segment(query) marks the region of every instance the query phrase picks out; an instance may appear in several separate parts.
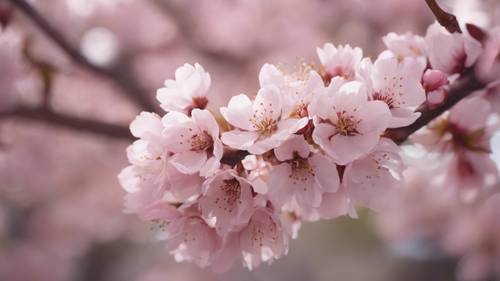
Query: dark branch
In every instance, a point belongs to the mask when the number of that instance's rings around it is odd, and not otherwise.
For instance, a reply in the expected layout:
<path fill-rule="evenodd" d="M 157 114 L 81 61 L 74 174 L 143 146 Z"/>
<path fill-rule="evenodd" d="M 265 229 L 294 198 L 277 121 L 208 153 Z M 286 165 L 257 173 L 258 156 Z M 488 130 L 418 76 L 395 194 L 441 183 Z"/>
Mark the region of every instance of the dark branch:
<path fill-rule="evenodd" d="M 126 95 L 144 109 L 150 111 L 154 111 L 155 107 L 151 100 L 147 96 L 145 92 L 132 75 L 120 67 L 104 68 L 96 65 L 90 62 L 59 32 L 39 13 L 29 4 L 24 0 L 9 0 L 12 4 L 26 15 L 30 19 L 55 43 L 76 63 L 89 70 L 97 74 L 105 77 L 113 81 L 118 86 L 119 86 Z"/>
<path fill-rule="evenodd" d="M 434 15 L 437 21 L 451 33 L 457 32 L 460 33 L 462 32 L 455 15 L 449 13 L 443 10 L 436 1 L 437 0 L 425 0 L 428 6 Z"/>
<path fill-rule="evenodd" d="M 58 113 L 44 108 L 37 108 L 25 106 L 20 106 L 12 111 L 0 114 L 0 118 L 21 118 L 54 125 L 75 130 L 77 131 L 91 133 L 115 138 L 132 140 L 133 138 L 126 126 L 117 125 L 89 119 L 86 119 L 62 113 Z"/>
<path fill-rule="evenodd" d="M 462 99 L 468 96 L 475 91 L 486 88 L 485 83 L 481 82 L 476 76 L 473 68 L 471 68 L 463 74 L 461 78 L 450 86 L 448 98 L 444 104 L 436 108 L 432 109 L 428 108 L 426 104 L 423 104 L 417 111 L 423 114 L 412 124 L 408 126 L 400 128 L 390 129 L 387 130 L 385 136 L 390 138 L 399 144 L 405 141 L 410 135 L 428 124 L 434 119 L 451 108 Z"/>

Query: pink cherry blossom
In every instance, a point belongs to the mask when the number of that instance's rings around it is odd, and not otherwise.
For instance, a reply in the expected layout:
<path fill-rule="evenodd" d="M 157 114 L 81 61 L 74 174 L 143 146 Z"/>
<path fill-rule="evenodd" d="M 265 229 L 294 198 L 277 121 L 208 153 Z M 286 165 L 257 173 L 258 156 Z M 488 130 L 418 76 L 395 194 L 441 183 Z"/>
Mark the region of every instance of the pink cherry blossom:
<path fill-rule="evenodd" d="M 178 68 L 175 73 L 175 80 L 165 80 L 165 87 L 158 89 L 157 94 L 157 98 L 160 102 L 162 108 L 166 111 L 177 111 L 189 114 L 193 108 L 197 108 L 204 109 L 208 102 L 207 96 L 211 83 L 211 79 L 209 75 L 200 64 L 196 63 L 195 65 L 186 64 Z"/>
<path fill-rule="evenodd" d="M 259 75 L 259 79 L 261 87 L 273 85 L 279 88 L 282 94 L 283 112 L 283 116 L 287 116 L 291 118 L 295 118 L 299 119 L 308 116 L 307 107 L 316 95 L 324 89 L 324 83 L 320 75 L 316 71 L 305 69 L 301 72 L 295 73 L 288 75 L 285 74 L 275 66 L 270 64 L 265 64 L 261 69 Z"/>
<path fill-rule="evenodd" d="M 413 60 L 408 60 L 400 62 L 395 58 L 389 58 L 383 59 L 379 58 L 374 64 L 372 75 L 373 91 L 371 95 L 374 100 L 379 100 L 385 102 L 388 106 L 391 112 L 392 116 L 389 123 L 389 128 L 401 127 L 409 125 L 415 121 L 421 114 L 413 111 L 414 109 L 425 101 L 425 92 L 420 82 L 422 75 L 417 62 Z"/>
<path fill-rule="evenodd" d="M 237 128 L 231 131 L 223 133 L 221 138 L 224 144 L 237 149 L 246 150 L 254 154 L 261 154 L 278 146 L 291 135 L 296 132 L 307 124 L 307 118 L 296 119 L 294 118 L 282 117 L 283 101 L 280 90 L 275 86 L 267 86 L 259 90 L 259 91 L 253 103 L 246 95 L 242 94 L 232 97 L 227 107 L 222 107 L 220 111 L 224 118 L 232 125 Z"/>
<path fill-rule="evenodd" d="M 201 267 L 207 267 L 211 264 L 215 254 L 220 246 L 221 241 L 214 229 L 210 227 L 201 217 L 193 215 L 188 215 L 179 219 L 167 227 L 171 232 L 167 242 L 168 246 L 175 258 L 177 262 L 190 261 L 195 263 Z"/>
<path fill-rule="evenodd" d="M 219 138 L 219 128 L 215 119 L 208 110 L 193 109 L 191 118 L 182 113 L 173 111 L 168 113 L 163 117 L 162 121 L 165 127 L 163 133 L 165 140 L 165 145 L 169 151 L 173 153 L 169 161 L 181 172 L 187 174 L 193 174 L 199 172 L 201 176 L 207 177 L 213 174 L 219 168 L 223 150 L 222 144 Z"/>
<path fill-rule="evenodd" d="M 425 62 L 426 53 L 425 46 L 425 42 L 423 37 L 408 32 L 400 35 L 392 32 L 382 38 L 383 41 L 388 50 L 384 52 L 389 52 L 391 56 L 396 57 L 400 62 L 406 58 L 416 58 Z"/>
<path fill-rule="evenodd" d="M 321 63 L 324 67 L 327 74 L 330 78 L 338 77 L 342 77 L 346 80 L 351 80 L 355 79 L 356 75 L 356 70 L 357 66 L 361 60 L 363 55 L 362 49 L 358 47 L 353 48 L 349 45 L 335 47 L 332 43 L 327 43 L 321 48 L 317 48 L 317 53 Z"/>
<path fill-rule="evenodd" d="M 380 210 L 387 206 L 392 194 L 402 185 L 403 179 L 402 173 L 404 166 L 400 154 L 400 149 L 392 140 L 385 138 L 381 138 L 379 143 L 367 157 L 356 160 L 348 165 L 344 173 L 343 182 L 353 204 L 370 208 L 376 210 Z"/>
<path fill-rule="evenodd" d="M 430 64 L 432 68 L 442 71 L 448 74 L 461 73 L 464 68 L 471 67 L 476 61 L 481 53 L 482 49 L 481 44 L 467 35 L 456 33 L 451 34 L 436 22 L 428 27 L 425 38 L 425 42 Z"/>
<path fill-rule="evenodd" d="M 22 77 L 24 73 L 21 49 L 21 36 L 17 31 L 11 28 L 4 28 L 0 26 L 0 65 L 2 65 L 2 75 L 0 75 L 0 92 L 2 93 L 2 97 L 0 101 L 0 110 L 4 110 L 13 106 L 18 98 L 17 96 L 18 92 L 16 85 Z"/>
<path fill-rule="evenodd" d="M 240 229 L 247 224 L 253 211 L 253 192 L 251 184 L 245 179 L 239 176 L 233 170 L 225 170 L 215 175 L 211 178 L 207 179 L 203 186 L 203 194 L 199 200 L 200 209 L 203 217 L 208 222 L 215 228 L 218 234 L 222 236 L 231 231 L 235 231 Z"/>
<path fill-rule="evenodd" d="M 262 262 L 270 262 L 281 257 L 282 255 L 286 255 L 288 251 L 288 238 L 287 233 L 281 224 L 279 219 L 269 208 L 261 208 L 255 210 L 248 224 L 239 234 L 239 243 L 244 265 L 251 270 L 256 267 Z"/>
<path fill-rule="evenodd" d="M 369 153 L 369 151 L 375 147 L 379 140 L 380 136 L 388 126 L 390 117 L 390 112 L 388 107 L 384 102 L 378 101 L 369 101 L 365 91 L 361 83 L 355 81 L 344 84 L 340 86 L 337 79 L 333 79 L 327 91 L 321 95 L 310 105 L 310 111 L 314 118 L 314 123 L 315 127 L 312 136 L 313 140 L 317 144 L 339 165 L 344 165 Z"/>
<path fill-rule="evenodd" d="M 312 153 L 307 143 L 301 135 L 297 135 L 290 138 L 279 147 L 274 150 L 277 160 L 284 162 L 275 166 L 269 176 L 268 183 L 269 188 L 267 193 L 271 201 L 276 207 L 280 208 L 295 201 L 300 209 L 309 210 L 320 206 L 323 192 L 336 192 L 339 186 L 339 178 L 337 172 L 335 163 L 325 156 L 320 153 Z"/>

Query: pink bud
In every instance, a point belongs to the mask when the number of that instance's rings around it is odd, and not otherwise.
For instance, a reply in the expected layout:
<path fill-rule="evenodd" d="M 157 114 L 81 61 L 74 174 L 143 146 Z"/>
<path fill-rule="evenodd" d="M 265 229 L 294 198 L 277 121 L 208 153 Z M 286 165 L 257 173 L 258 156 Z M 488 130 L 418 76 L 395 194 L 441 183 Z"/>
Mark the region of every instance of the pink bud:
<path fill-rule="evenodd" d="M 423 85 L 427 93 L 428 92 L 434 91 L 437 89 L 441 87 L 447 83 L 447 75 L 443 72 L 439 70 L 429 69 L 424 73 L 423 78 Z"/>

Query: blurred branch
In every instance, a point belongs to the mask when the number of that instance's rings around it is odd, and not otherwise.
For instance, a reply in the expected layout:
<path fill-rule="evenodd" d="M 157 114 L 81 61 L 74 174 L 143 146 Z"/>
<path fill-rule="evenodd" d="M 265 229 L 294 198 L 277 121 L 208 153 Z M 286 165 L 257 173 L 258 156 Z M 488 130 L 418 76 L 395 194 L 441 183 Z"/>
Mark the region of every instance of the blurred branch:
<path fill-rule="evenodd" d="M 239 66 L 247 64 L 255 59 L 259 54 L 258 50 L 254 50 L 251 56 L 241 56 L 229 53 L 223 50 L 217 50 L 206 46 L 197 38 L 201 37 L 197 35 L 194 28 L 194 24 L 186 17 L 184 12 L 173 4 L 171 0 L 151 0 L 152 3 L 170 20 L 174 21 L 182 37 L 187 41 L 189 45 L 203 55 L 213 60 L 225 63 L 229 65 Z"/>
<path fill-rule="evenodd" d="M 0 113 L 0 118 L 21 118 L 50 124 L 79 131 L 102 135 L 110 137 L 133 140 L 134 138 L 130 133 L 128 127 L 99 121 L 90 119 L 86 119 L 62 113 L 58 113 L 47 108 L 39 108 L 27 106 L 18 106 L 18 107 L 10 111 L 4 113 Z"/>
<path fill-rule="evenodd" d="M 396 143 L 400 144 L 406 140 L 410 135 L 426 125 L 446 111 L 450 109 L 462 99 L 468 96 L 474 92 L 485 88 L 486 84 L 482 82 L 477 78 L 473 68 L 471 68 L 463 74 L 461 78 L 452 84 L 450 88 L 448 98 L 444 104 L 431 110 L 425 103 L 417 109 L 417 112 L 421 112 L 422 115 L 411 125 L 404 127 L 387 130 L 385 136 L 393 139 Z"/>
<path fill-rule="evenodd" d="M 443 10 L 436 1 L 437 0 L 425 0 L 428 6 L 434 15 L 437 21 L 451 33 L 457 32 L 460 33 L 462 32 L 459 25 L 455 15 L 449 13 Z"/>
<path fill-rule="evenodd" d="M 24 0 L 9 0 L 13 5 L 21 11 L 39 27 L 42 32 L 46 35 L 66 53 L 74 62 L 87 69 L 97 74 L 109 79 L 122 89 L 123 93 L 129 98 L 144 109 L 150 111 L 154 111 L 156 107 L 152 101 L 148 98 L 146 93 L 139 84 L 135 78 L 131 75 L 130 71 L 118 66 L 107 68 L 101 67 L 94 64 L 89 61 L 59 32 L 39 13 L 27 2 Z"/>

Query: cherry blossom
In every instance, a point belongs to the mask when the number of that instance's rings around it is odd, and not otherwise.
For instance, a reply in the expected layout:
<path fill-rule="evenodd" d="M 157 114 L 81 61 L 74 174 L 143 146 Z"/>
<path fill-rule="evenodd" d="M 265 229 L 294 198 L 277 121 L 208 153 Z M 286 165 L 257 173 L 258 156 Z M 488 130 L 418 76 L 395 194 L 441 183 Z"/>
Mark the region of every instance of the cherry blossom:
<path fill-rule="evenodd" d="M 281 224 L 279 219 L 272 211 L 267 208 L 261 208 L 255 210 L 248 224 L 239 234 L 239 243 L 244 265 L 250 269 L 257 267 L 262 262 L 270 262 L 288 253 L 288 237 L 286 232 Z"/>
<path fill-rule="evenodd" d="M 321 48 L 317 48 L 317 53 L 321 63 L 324 67 L 325 71 L 329 78 L 328 81 L 332 78 L 337 77 L 341 77 L 347 80 L 351 80 L 355 79 L 356 75 L 356 70 L 357 66 L 361 60 L 363 55 L 362 49 L 358 47 L 354 47 L 354 48 L 349 45 L 342 46 L 342 45 L 335 47 L 332 43 L 327 43 Z"/>
<path fill-rule="evenodd" d="M 228 170 L 221 172 L 204 182 L 203 194 L 199 201 L 202 216 L 215 228 L 218 234 L 222 236 L 231 231 L 237 230 L 247 224 L 253 210 L 253 192 L 251 184 L 245 179 L 236 175 L 235 171 Z"/>
<path fill-rule="evenodd" d="M 388 126 L 390 116 L 390 112 L 387 105 L 381 101 L 369 101 L 365 90 L 360 82 L 353 81 L 339 86 L 338 80 L 334 79 L 328 88 L 326 92 L 319 96 L 310 107 L 310 111 L 314 118 L 315 127 L 312 136 L 313 140 L 339 165 L 344 165 L 367 154 L 378 142 L 379 138 L 382 133 Z"/>
<path fill-rule="evenodd" d="M 339 178 L 336 172 L 336 165 L 327 157 L 318 153 L 312 153 L 308 145 L 302 136 L 296 135 L 285 142 L 279 147 L 274 150 L 277 160 L 284 162 L 273 168 L 268 180 L 269 189 L 267 194 L 274 205 L 281 208 L 284 204 L 291 204 L 293 200 L 302 209 L 309 210 L 320 206 L 323 192 L 336 192 L 339 185 Z"/>
<path fill-rule="evenodd" d="M 481 53 L 482 49 L 481 44 L 467 35 L 456 33 L 451 34 L 436 22 L 428 27 L 425 39 L 426 47 L 431 67 L 449 74 L 460 73 L 466 68 L 471 67 L 476 61 Z"/>
<path fill-rule="evenodd" d="M 178 111 L 190 114 L 193 109 L 197 108 L 204 109 L 208 102 L 207 96 L 211 83 L 211 79 L 209 75 L 200 64 L 196 63 L 195 65 L 186 64 L 178 68 L 175 72 L 175 80 L 165 80 L 165 87 L 158 89 L 157 94 L 157 98 L 160 102 L 162 108 L 166 111 Z"/>
<path fill-rule="evenodd" d="M 224 118 L 232 125 L 237 128 L 231 131 L 223 133 L 221 139 L 223 143 L 233 148 L 250 151 L 249 152 L 255 154 L 261 154 L 269 150 L 278 146 L 292 134 L 296 132 L 307 124 L 307 118 L 298 119 L 282 117 L 283 102 L 279 89 L 275 86 L 267 86 L 259 90 L 259 91 L 253 103 L 246 95 L 242 94 L 232 97 L 227 107 L 222 107 L 220 110 Z"/>
<path fill-rule="evenodd" d="M 415 58 L 419 60 L 423 60 L 425 64 L 426 57 L 425 42 L 423 37 L 408 32 L 401 35 L 391 32 L 382 38 L 383 41 L 388 50 L 382 52 L 381 56 L 391 56 L 396 58 L 400 61 L 402 61 L 406 58 Z"/>
<path fill-rule="evenodd" d="M 165 127 L 163 132 L 167 149 L 173 154 L 169 161 L 181 172 L 187 174 L 192 174 L 200 172 L 200 175 L 206 177 L 211 175 L 219 168 L 222 155 L 222 144 L 219 138 L 219 128 L 217 122 L 210 112 L 206 110 L 194 109 L 190 118 L 182 113 L 173 111 L 168 113 L 163 117 L 162 121 Z"/>
<path fill-rule="evenodd" d="M 419 65 L 414 61 L 404 61 L 400 63 L 396 58 L 379 59 L 375 61 L 372 73 L 373 91 L 371 95 L 373 100 L 379 100 L 385 102 L 391 111 L 392 117 L 389 123 L 390 128 L 407 126 L 415 121 L 421 114 L 413 111 L 414 109 L 425 101 L 425 92 L 420 82 L 422 74 L 419 69 Z"/>
<path fill-rule="evenodd" d="M 381 138 L 379 143 L 368 156 L 357 160 L 348 165 L 344 173 L 343 182 L 353 204 L 362 206 L 377 210 L 384 208 L 392 195 L 399 187 L 403 181 L 403 176 L 402 174 L 404 167 L 400 154 L 399 148 L 392 140 L 385 138 Z"/>

